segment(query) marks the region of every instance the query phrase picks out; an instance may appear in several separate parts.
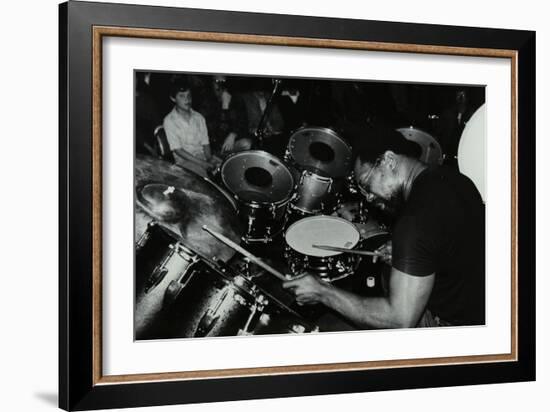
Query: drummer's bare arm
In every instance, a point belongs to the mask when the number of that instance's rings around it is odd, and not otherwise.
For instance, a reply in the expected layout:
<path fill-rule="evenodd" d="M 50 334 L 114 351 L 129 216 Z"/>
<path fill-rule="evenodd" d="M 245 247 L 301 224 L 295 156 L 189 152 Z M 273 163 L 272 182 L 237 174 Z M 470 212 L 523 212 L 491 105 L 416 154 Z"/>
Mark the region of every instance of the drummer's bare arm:
<path fill-rule="evenodd" d="M 412 276 L 393 268 L 390 279 L 390 293 L 388 297 L 363 297 L 338 288 L 309 275 L 289 282 L 285 282 L 284 287 L 290 289 L 295 293 L 297 302 L 301 304 L 320 303 L 338 312 L 360 327 L 389 328 L 404 328 L 416 326 L 425 308 L 432 289 L 435 275 L 433 274 L 423 277 Z"/>

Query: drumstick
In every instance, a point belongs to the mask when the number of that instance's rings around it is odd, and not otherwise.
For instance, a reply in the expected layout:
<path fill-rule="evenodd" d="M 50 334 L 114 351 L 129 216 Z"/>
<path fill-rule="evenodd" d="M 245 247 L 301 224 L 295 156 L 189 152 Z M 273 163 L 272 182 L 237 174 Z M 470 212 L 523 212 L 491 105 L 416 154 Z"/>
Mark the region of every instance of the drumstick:
<path fill-rule="evenodd" d="M 389 254 L 382 253 L 380 252 L 360 250 L 349 249 L 345 248 L 337 247 L 326 245 L 321 245 L 315 244 L 311 246 L 314 248 L 332 251 L 336 251 L 341 252 L 353 254 L 372 256 L 385 257 L 389 256 Z"/>
<path fill-rule="evenodd" d="M 210 229 L 205 225 L 201 228 L 217 239 L 246 257 L 252 262 L 256 264 L 278 278 L 283 281 L 287 281 L 287 278 L 283 274 L 264 262 L 260 259 L 243 248 L 234 242 L 223 235 L 214 231 Z"/>

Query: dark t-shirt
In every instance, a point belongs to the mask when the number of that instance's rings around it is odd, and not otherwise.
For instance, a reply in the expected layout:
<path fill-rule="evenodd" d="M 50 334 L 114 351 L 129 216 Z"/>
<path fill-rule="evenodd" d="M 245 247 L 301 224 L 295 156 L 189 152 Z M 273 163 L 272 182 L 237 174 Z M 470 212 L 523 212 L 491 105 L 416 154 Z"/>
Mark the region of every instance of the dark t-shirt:
<path fill-rule="evenodd" d="M 416 177 L 403 210 L 394 227 L 392 238 L 393 248 L 393 266 L 401 271 L 414 276 L 427 276 L 435 272 L 435 282 L 427 306 L 433 314 L 455 325 L 477 325 L 485 323 L 485 208 L 479 193 L 470 179 L 463 175 L 446 167 L 440 167 L 435 169 L 427 169 Z"/>

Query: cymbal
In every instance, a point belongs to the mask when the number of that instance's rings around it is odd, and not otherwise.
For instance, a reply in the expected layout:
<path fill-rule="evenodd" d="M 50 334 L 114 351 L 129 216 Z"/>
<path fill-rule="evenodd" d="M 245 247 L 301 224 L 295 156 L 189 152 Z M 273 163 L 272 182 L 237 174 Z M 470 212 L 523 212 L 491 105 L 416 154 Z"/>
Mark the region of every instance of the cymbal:
<path fill-rule="evenodd" d="M 135 240 L 139 239 L 146 230 L 149 222 L 154 219 L 163 226 L 179 235 L 183 243 L 203 256 L 210 258 L 216 258 L 226 261 L 230 259 L 235 253 L 233 249 L 219 242 L 202 230 L 202 225 L 207 225 L 239 244 L 243 231 L 242 224 L 238 218 L 235 206 L 230 196 L 208 179 L 198 175 L 191 171 L 159 159 L 141 155 L 137 155 L 135 163 L 135 189 L 136 197 L 135 220 Z"/>

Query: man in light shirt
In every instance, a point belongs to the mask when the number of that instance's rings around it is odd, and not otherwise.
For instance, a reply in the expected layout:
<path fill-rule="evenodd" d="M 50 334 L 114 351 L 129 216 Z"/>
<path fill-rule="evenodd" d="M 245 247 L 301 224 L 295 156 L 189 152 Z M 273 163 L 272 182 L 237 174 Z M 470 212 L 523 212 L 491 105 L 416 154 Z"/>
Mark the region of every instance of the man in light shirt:
<path fill-rule="evenodd" d="M 174 156 L 176 163 L 201 175 L 206 177 L 208 171 L 216 167 L 219 160 L 212 156 L 210 148 L 208 133 L 205 120 L 203 116 L 192 108 L 192 95 L 190 86 L 187 82 L 180 80 L 173 85 L 170 94 L 170 98 L 174 103 L 174 107 L 170 113 L 164 118 L 163 125 L 169 146 Z"/>

